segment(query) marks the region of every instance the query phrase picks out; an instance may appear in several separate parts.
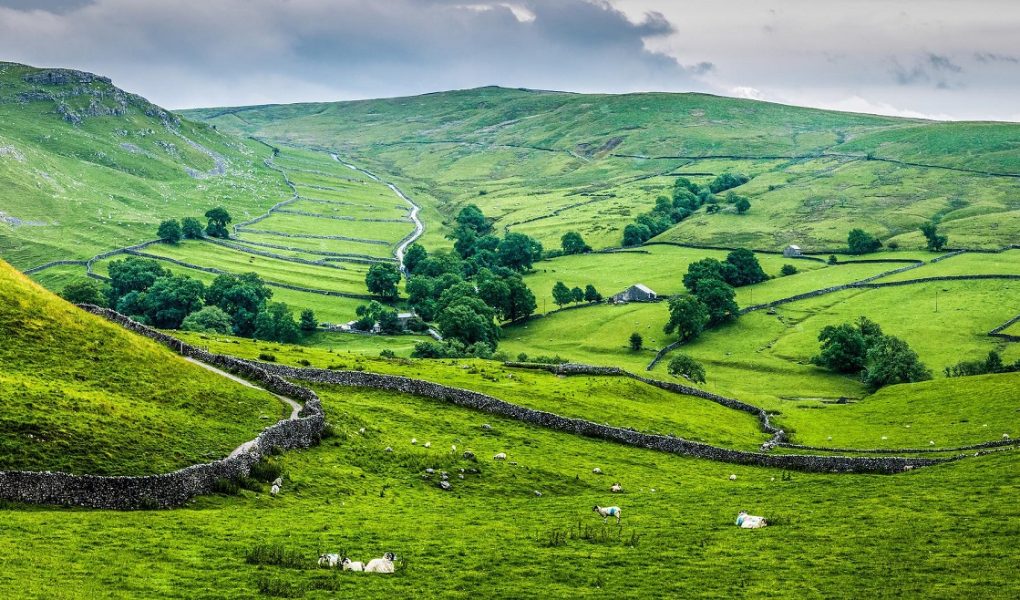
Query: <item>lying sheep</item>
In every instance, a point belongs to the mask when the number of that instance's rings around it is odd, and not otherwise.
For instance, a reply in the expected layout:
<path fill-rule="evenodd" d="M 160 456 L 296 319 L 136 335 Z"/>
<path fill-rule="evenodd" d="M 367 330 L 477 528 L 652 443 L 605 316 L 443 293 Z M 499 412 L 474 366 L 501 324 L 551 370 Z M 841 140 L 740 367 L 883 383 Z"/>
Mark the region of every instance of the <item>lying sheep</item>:
<path fill-rule="evenodd" d="M 622 492 L 622 488 L 621 484 L 617 482 L 612 485 L 610 489 L 611 493 L 618 493 Z"/>
<path fill-rule="evenodd" d="M 595 505 L 592 510 L 603 517 L 605 523 L 609 517 L 615 517 L 619 525 L 621 518 L 621 510 L 618 506 L 602 507 Z"/>
<path fill-rule="evenodd" d="M 345 557 L 342 561 L 342 569 L 345 571 L 356 571 L 360 572 L 365 570 L 363 563 L 359 561 L 353 561 L 349 558 Z"/>
<path fill-rule="evenodd" d="M 507 456 L 505 452 L 501 452 L 493 456 L 493 460 L 506 460 Z"/>
<path fill-rule="evenodd" d="M 763 517 L 759 516 L 748 515 L 745 511 L 741 511 L 738 516 L 735 524 L 739 527 L 749 529 L 762 528 L 768 525 L 767 519 Z"/>
<path fill-rule="evenodd" d="M 335 568 L 340 560 L 340 556 L 337 554 L 320 554 L 318 561 L 318 566 L 320 567 Z"/>
<path fill-rule="evenodd" d="M 390 552 L 386 552 L 382 558 L 371 559 L 364 568 L 364 572 L 383 573 L 394 573 L 394 565 L 395 555 Z"/>

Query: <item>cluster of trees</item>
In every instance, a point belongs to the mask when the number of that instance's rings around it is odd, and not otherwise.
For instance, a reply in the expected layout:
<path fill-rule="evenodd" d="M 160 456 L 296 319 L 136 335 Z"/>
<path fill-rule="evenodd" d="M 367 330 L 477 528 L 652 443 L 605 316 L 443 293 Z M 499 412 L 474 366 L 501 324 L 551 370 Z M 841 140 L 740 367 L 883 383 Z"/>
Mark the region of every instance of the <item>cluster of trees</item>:
<path fill-rule="evenodd" d="M 552 294 L 554 302 L 561 308 L 565 305 L 572 303 L 578 304 L 582 302 L 595 303 L 601 302 L 604 298 L 592 284 L 587 284 L 584 289 L 578 287 L 570 288 L 560 280 L 553 287 Z"/>
<path fill-rule="evenodd" d="M 882 246 L 882 242 L 876 237 L 856 227 L 849 232 L 847 242 L 849 254 L 858 255 L 875 252 Z"/>
<path fill-rule="evenodd" d="M 200 239 L 206 235 L 211 237 L 226 238 L 230 236 L 226 227 L 233 219 L 223 207 L 219 207 L 210 210 L 205 213 L 207 224 L 204 228 L 199 220 L 193 217 L 186 217 L 181 220 L 171 219 L 162 221 L 157 230 L 157 235 L 159 239 L 171 244 L 177 244 L 183 239 Z"/>
<path fill-rule="evenodd" d="M 842 373 L 857 374 L 866 385 L 873 390 L 892 384 L 922 381 L 931 379 L 931 373 L 907 343 L 896 337 L 884 334 L 878 324 L 862 316 L 856 322 L 825 326 L 817 337 L 821 343 L 820 353 L 811 359 L 813 364 Z"/>
<path fill-rule="evenodd" d="M 748 176 L 726 173 L 718 176 L 706 186 L 700 186 L 683 177 L 678 177 L 674 182 L 672 197 L 659 196 L 653 209 L 636 217 L 635 221 L 624 228 L 623 237 L 623 245 L 627 247 L 639 245 L 660 234 L 688 217 L 704 205 L 708 205 L 707 212 L 714 213 L 720 210 L 717 194 L 743 184 L 750 180 Z M 734 205 L 738 213 L 744 214 L 750 207 L 750 202 L 747 198 L 731 192 L 726 197 L 727 202 Z"/>
<path fill-rule="evenodd" d="M 745 248 L 731 251 L 724 262 L 709 258 L 692 263 L 682 281 L 690 294 L 671 297 L 668 304 L 670 318 L 663 330 L 668 334 L 677 333 L 681 342 L 689 341 L 699 336 L 705 328 L 718 325 L 737 318 L 739 314 L 739 308 L 735 300 L 735 287 L 757 283 L 768 279 L 753 253 Z"/>
<path fill-rule="evenodd" d="M 303 311 L 298 325 L 286 304 L 269 302 L 272 292 L 254 272 L 241 275 L 221 274 L 207 287 L 200 281 L 184 275 L 175 275 L 154 260 L 134 257 L 111 262 L 109 269 L 110 282 L 105 288 L 90 280 L 69 284 L 62 292 L 63 297 L 72 302 L 108 306 L 140 322 L 161 328 L 220 333 L 280 342 L 292 342 L 297 340 L 301 331 L 312 332 L 318 327 L 312 310 Z"/>
<path fill-rule="evenodd" d="M 380 332 L 390 334 L 400 333 L 403 329 L 397 311 L 375 301 L 368 304 L 357 306 L 356 313 L 358 318 L 352 326 L 356 329 L 362 331 L 371 331 L 378 324 Z M 427 326 L 420 318 L 414 317 L 407 321 L 407 328 L 413 331 L 422 332 L 427 330 Z"/>
<path fill-rule="evenodd" d="M 404 265 L 408 275 L 406 287 L 409 304 L 424 321 L 435 322 L 444 339 L 444 344 L 424 343 L 414 352 L 416 356 L 490 355 L 498 345 L 499 329 L 496 320 L 511 321 L 527 318 L 538 308 L 535 296 L 524 282 L 521 274 L 531 268 L 534 262 L 541 259 L 543 250 L 540 243 L 525 234 L 509 233 L 501 238 L 494 235 L 492 223 L 476 205 L 467 205 L 456 217 L 457 226 L 449 237 L 454 240 L 454 253 L 438 252 L 431 255 L 420 244 L 412 244 L 406 253 Z"/>
<path fill-rule="evenodd" d="M 951 367 L 946 367 L 944 372 L 947 377 L 958 377 L 988 374 L 1007 373 L 1020 371 L 1020 359 L 1011 364 L 1007 364 L 1003 363 L 1001 356 L 997 351 L 990 351 L 986 359 L 977 361 L 962 361 Z"/>
<path fill-rule="evenodd" d="M 563 255 L 581 254 L 591 252 L 592 248 L 588 245 L 580 234 L 571 230 L 561 237 L 561 249 Z"/>

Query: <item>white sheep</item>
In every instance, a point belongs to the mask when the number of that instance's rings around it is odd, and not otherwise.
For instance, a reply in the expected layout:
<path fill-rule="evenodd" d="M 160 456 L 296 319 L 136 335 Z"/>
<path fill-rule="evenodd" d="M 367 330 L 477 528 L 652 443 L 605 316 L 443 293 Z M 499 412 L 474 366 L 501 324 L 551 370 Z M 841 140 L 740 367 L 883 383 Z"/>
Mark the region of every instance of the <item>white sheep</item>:
<path fill-rule="evenodd" d="M 359 433 L 361 434 L 365 434 L 366 430 L 364 427 L 363 427 L 359 429 Z"/>
<path fill-rule="evenodd" d="M 412 438 L 410 443 L 413 445 L 415 445 L 417 444 L 417 440 L 416 438 Z"/>
<path fill-rule="evenodd" d="M 340 558 L 338 554 L 322 554 L 319 556 L 318 563 L 319 567 L 335 568 L 339 562 Z"/>
<path fill-rule="evenodd" d="M 732 474 L 729 476 L 729 480 L 731 481 L 735 481 L 737 478 L 736 474 Z"/>
<path fill-rule="evenodd" d="M 270 492 L 271 496 L 275 496 L 274 497 L 278 495 L 280 491 L 280 486 L 274 484 L 271 488 Z"/>
<path fill-rule="evenodd" d="M 455 445 L 451 445 L 451 452 L 457 452 L 457 446 Z"/>
<path fill-rule="evenodd" d="M 342 569 L 345 571 L 356 571 L 360 572 L 365 570 L 363 563 L 359 561 L 353 561 L 349 558 L 345 557 L 342 561 Z"/>
<path fill-rule="evenodd" d="M 1002 435 L 1002 439 L 1005 440 L 1009 440 L 1010 438 L 1009 434 L 1007 433 L 1003 433 Z"/>
<path fill-rule="evenodd" d="M 741 528 L 752 529 L 766 527 L 768 524 L 766 517 L 748 515 L 745 511 L 741 511 L 738 516 L 735 524 Z"/>
<path fill-rule="evenodd" d="M 283 485 L 283 482 L 282 477 L 277 477 L 272 483 L 273 486 L 277 486 L 279 487 Z"/>
<path fill-rule="evenodd" d="M 609 517 L 615 517 L 619 525 L 621 518 L 621 510 L 618 506 L 602 507 L 595 505 L 592 510 L 602 516 L 605 523 Z"/>
<path fill-rule="evenodd" d="M 383 573 L 394 573 L 394 563 L 395 557 L 393 553 L 387 551 L 382 558 L 371 559 L 364 568 L 364 572 Z"/>
<path fill-rule="evenodd" d="M 431 444 L 430 442 L 426 442 L 424 445 L 424 448 L 431 448 Z"/>
<path fill-rule="evenodd" d="M 602 474 L 602 470 L 598 467 L 595 467 L 592 472 L 594 473 L 592 474 Z"/>
<path fill-rule="evenodd" d="M 618 493 L 622 492 L 622 488 L 621 484 L 617 482 L 612 485 L 610 489 L 611 493 Z"/>
<path fill-rule="evenodd" d="M 493 456 L 493 460 L 506 460 L 507 456 L 505 452 L 500 452 Z"/>

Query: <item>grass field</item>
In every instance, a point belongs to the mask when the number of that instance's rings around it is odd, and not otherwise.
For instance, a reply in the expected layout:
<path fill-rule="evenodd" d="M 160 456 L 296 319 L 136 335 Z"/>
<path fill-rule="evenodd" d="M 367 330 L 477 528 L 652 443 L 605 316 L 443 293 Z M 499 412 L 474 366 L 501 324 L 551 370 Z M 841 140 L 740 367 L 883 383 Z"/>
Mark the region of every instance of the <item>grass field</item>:
<path fill-rule="evenodd" d="M 814 598 L 841 596 L 849 589 L 863 596 L 1002 597 L 1015 578 L 1010 544 L 1019 532 L 1007 515 L 1019 483 L 1012 454 L 1000 454 L 896 476 L 811 475 L 718 464 L 578 438 L 399 394 L 322 387 L 318 390 L 339 436 L 318 447 L 280 457 L 287 474 L 282 494 L 274 499 L 264 493 L 202 498 L 181 511 L 123 512 L 24 509 L 6 511 L 0 544 L 5 560 L 0 587 L 30 596 L 109 597 L 124 594 L 145 596 L 290 597 L 518 597 L 776 596 Z M 366 559 L 392 550 L 403 560 L 396 576 L 382 577 L 315 570 L 317 553 L 329 551 Z M 291 566 L 246 564 L 245 555 L 262 543 L 294 553 Z M 457 473 L 460 468 L 480 468 L 446 493 L 422 476 L 425 466 Z M 770 516 L 775 525 L 762 531 L 742 531 L 731 524 L 740 509 Z M 595 504 L 615 503 L 623 508 L 623 527 L 605 526 L 590 511 Z M 477 465 L 449 451 L 451 443 L 478 454 Z M 432 450 L 409 444 L 410 437 L 433 441 Z M 606 489 L 617 480 L 625 492 L 613 497 Z M 505 450 L 509 462 L 493 463 L 488 457 Z"/>
<path fill-rule="evenodd" d="M 48 470 L 78 473 L 133 475 L 165 472 L 206 460 L 209 456 L 222 457 L 283 416 L 283 405 L 268 393 L 242 386 L 187 362 L 158 345 L 86 313 L 55 297 L 0 261 L 0 365 L 0 470 Z"/>

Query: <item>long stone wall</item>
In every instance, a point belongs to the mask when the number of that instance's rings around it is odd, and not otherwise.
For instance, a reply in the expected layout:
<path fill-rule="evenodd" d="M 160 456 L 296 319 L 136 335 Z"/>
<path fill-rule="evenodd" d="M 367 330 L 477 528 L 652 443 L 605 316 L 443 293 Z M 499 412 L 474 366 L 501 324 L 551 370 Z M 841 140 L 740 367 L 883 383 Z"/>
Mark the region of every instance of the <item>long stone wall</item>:
<path fill-rule="evenodd" d="M 317 443 L 323 432 L 325 417 L 319 399 L 311 390 L 291 383 L 257 365 L 231 357 L 210 353 L 140 324 L 114 311 L 90 305 L 80 305 L 84 310 L 100 316 L 162 344 L 181 354 L 234 373 L 259 384 L 269 391 L 305 402 L 298 419 L 280 421 L 264 430 L 246 446 L 245 451 L 220 460 L 191 466 L 169 473 L 141 476 L 111 476 L 79 475 L 56 472 L 0 472 L 0 499 L 38 504 L 76 506 L 107 509 L 133 509 L 166 508 L 179 506 L 194 496 L 211 492 L 218 480 L 235 478 L 248 475 L 253 465 L 274 449 L 305 448 Z"/>
<path fill-rule="evenodd" d="M 351 387 L 360 387 L 398 392 L 435 399 L 558 431 L 676 454 L 723 462 L 813 472 L 840 473 L 869 473 L 892 474 L 915 468 L 958 460 L 963 457 L 938 458 L 860 457 L 770 454 L 726 449 L 670 436 L 644 433 L 629 429 L 604 425 L 519 406 L 481 393 L 410 378 L 354 371 L 337 371 L 307 368 L 303 369 L 280 365 L 259 363 L 263 368 L 287 378 Z"/>

